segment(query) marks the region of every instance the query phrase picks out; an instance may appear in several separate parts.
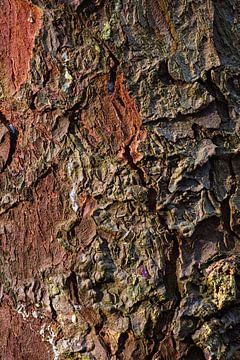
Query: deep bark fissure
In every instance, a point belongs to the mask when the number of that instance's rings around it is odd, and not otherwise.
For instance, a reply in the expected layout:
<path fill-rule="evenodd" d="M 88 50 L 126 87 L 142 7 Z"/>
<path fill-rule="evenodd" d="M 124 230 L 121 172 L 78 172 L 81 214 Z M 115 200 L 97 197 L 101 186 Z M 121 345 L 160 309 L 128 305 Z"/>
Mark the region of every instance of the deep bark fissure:
<path fill-rule="evenodd" d="M 10 146 L 7 159 L 1 170 L 1 172 L 5 172 L 4 171 L 11 163 L 13 159 L 14 154 L 16 149 L 17 144 L 18 132 L 10 122 L 0 110 L 0 120 L 8 130 L 10 138 Z"/>

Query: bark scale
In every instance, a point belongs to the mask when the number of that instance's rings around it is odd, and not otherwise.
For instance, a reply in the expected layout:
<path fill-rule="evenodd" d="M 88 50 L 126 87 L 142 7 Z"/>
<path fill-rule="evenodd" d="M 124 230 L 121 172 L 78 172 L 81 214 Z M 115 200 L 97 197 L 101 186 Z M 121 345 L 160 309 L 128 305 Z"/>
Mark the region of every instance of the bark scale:
<path fill-rule="evenodd" d="M 54 1 L 34 0 L 1 0 L 0 25 L 0 214 L 0 342 L 1 359 L 83 359 L 140 359 L 240 359 L 240 310 L 239 295 L 240 267 L 239 244 L 240 229 L 239 150 L 240 76 L 239 29 L 240 23 L 239 0 L 180 1 L 176 0 L 71 0 Z"/>

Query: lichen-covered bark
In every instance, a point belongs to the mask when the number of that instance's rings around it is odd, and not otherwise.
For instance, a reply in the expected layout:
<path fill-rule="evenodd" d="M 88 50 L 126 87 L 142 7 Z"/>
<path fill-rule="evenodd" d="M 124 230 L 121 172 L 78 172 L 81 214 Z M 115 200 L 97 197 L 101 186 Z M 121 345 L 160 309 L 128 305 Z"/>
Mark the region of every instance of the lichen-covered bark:
<path fill-rule="evenodd" d="M 236 0 L 140 0 L 136 1 L 118 0 L 1 0 L 0 25 L 0 214 L 0 347 L 2 360 L 39 359 L 59 360 L 70 359 L 94 360 L 163 359 L 240 359 L 240 241 L 240 147 L 239 143 L 240 125 L 240 45 L 240 2 Z"/>

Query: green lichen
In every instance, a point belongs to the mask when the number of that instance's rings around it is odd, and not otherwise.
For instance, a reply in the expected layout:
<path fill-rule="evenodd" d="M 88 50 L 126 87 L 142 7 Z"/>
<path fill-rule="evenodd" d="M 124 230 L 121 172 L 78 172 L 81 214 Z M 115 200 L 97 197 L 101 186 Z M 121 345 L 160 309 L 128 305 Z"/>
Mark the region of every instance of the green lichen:
<path fill-rule="evenodd" d="M 116 24 L 119 12 L 120 12 L 121 7 L 121 3 L 120 1 L 116 1 L 115 4 L 112 15 L 110 19 L 110 20 L 105 22 L 103 28 L 102 33 L 101 35 L 103 40 L 109 40 L 111 36 L 111 26 L 115 24 Z"/>
<path fill-rule="evenodd" d="M 101 35 L 103 40 L 109 40 L 111 35 L 111 29 L 110 22 L 107 21 L 107 23 L 106 21 L 103 27 L 102 33 Z"/>
<path fill-rule="evenodd" d="M 100 48 L 96 43 L 95 48 L 96 52 L 99 53 L 101 52 L 101 49 Z"/>
<path fill-rule="evenodd" d="M 216 305 L 218 309 L 222 309 L 223 307 L 236 300 L 237 292 L 236 287 L 236 283 L 233 269 L 228 265 L 230 264 L 225 264 L 222 268 L 218 269 L 217 269 L 210 274 L 208 279 L 209 285 L 212 290 L 213 296 L 213 300 Z"/>

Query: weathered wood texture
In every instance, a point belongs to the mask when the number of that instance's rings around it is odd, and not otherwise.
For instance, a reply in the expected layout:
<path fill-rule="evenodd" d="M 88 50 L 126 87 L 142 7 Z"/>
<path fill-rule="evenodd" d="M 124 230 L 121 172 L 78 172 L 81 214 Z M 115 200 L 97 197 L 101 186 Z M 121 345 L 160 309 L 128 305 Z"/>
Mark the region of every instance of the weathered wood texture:
<path fill-rule="evenodd" d="M 64 0 L 0 0 L 0 247 L 0 360 L 71 359 L 111 360 L 240 359 L 240 145 L 239 141 L 240 127 L 240 0 Z"/>

